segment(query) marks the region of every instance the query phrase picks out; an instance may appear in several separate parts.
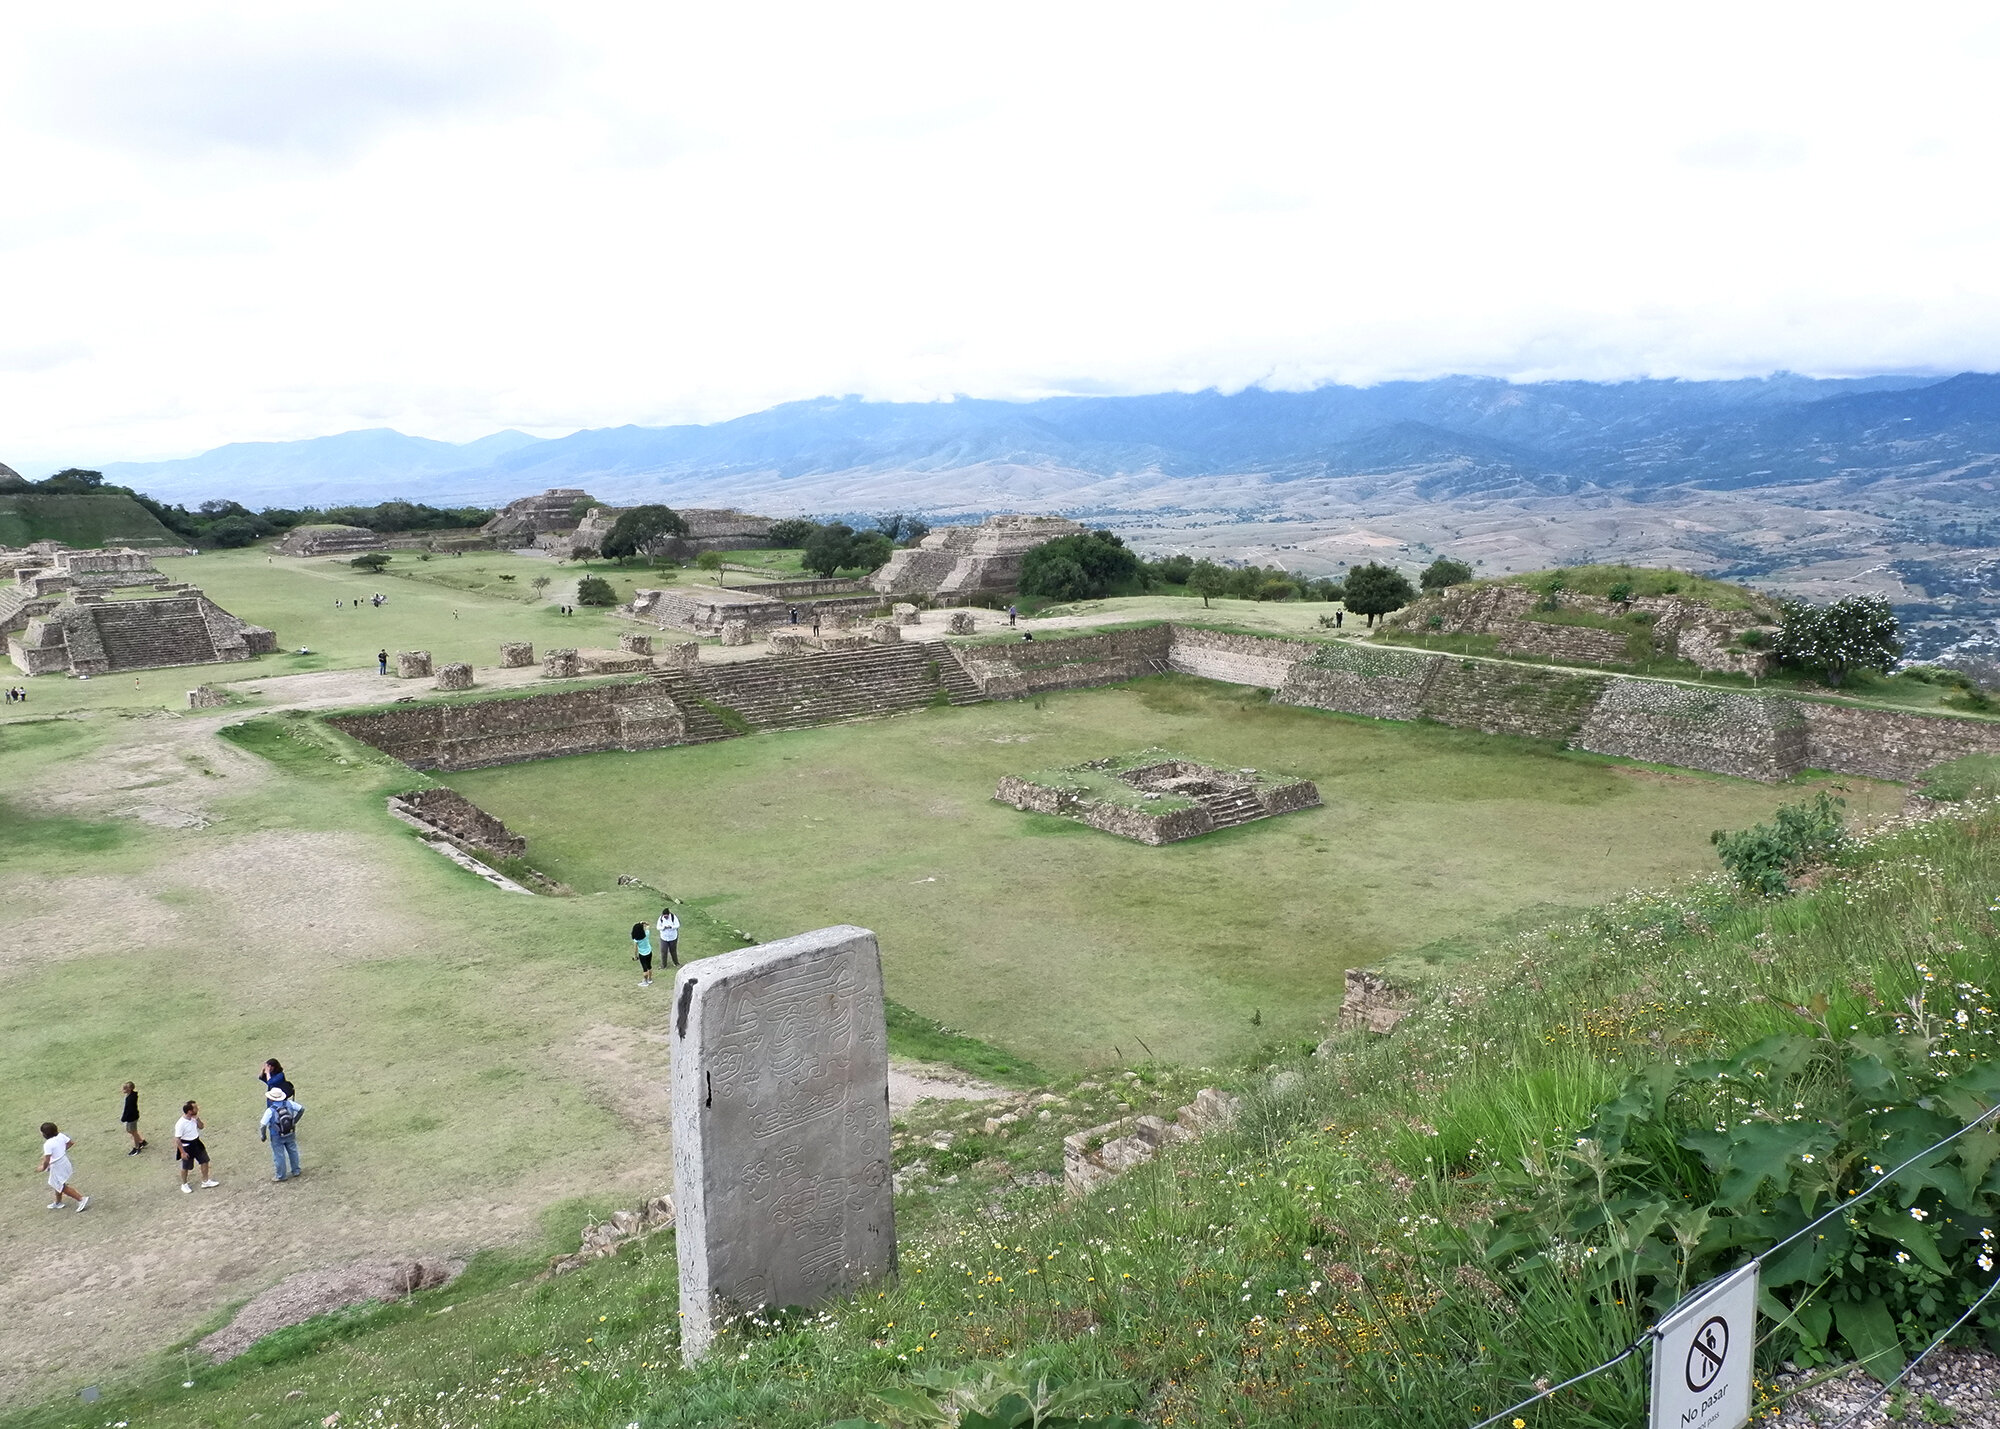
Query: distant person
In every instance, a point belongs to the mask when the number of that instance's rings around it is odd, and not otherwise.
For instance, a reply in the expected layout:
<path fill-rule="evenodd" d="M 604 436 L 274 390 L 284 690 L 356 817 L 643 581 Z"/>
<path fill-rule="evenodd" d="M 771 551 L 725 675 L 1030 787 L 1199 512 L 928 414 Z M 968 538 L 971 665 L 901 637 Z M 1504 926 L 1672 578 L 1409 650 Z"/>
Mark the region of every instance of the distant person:
<path fill-rule="evenodd" d="M 181 1116 L 175 1124 L 174 1133 L 175 1154 L 181 1165 L 180 1188 L 184 1194 L 190 1194 L 194 1188 L 188 1184 L 188 1176 L 198 1164 L 202 1168 L 202 1188 L 214 1188 L 220 1183 L 212 1177 L 210 1157 L 202 1137 L 205 1126 L 196 1101 L 190 1100 L 184 1103 Z"/>
<path fill-rule="evenodd" d="M 812 609 L 811 631 L 815 639 L 821 635 L 822 618 L 820 609 L 816 604 Z"/>
<path fill-rule="evenodd" d="M 91 1200 L 71 1186 L 68 1179 L 74 1174 L 69 1152 L 74 1140 L 61 1132 L 54 1122 L 45 1122 L 39 1127 L 45 1141 L 38 1169 L 46 1174 L 48 1184 L 54 1193 L 54 1199 L 47 1208 L 51 1210 L 62 1209 L 65 1196 L 76 1200 L 79 1213 L 87 1208 Z"/>
<path fill-rule="evenodd" d="M 1336 629 L 1341 628 L 1344 621 L 1344 611 L 1335 611 L 1335 621 Z"/>
<path fill-rule="evenodd" d="M 267 1089 L 276 1088 L 282 1090 L 287 1097 L 295 1096 L 295 1087 L 285 1072 L 280 1062 L 274 1058 L 268 1058 L 262 1064 L 258 1077 L 259 1083 Z"/>
<path fill-rule="evenodd" d="M 664 959 L 676 967 L 680 966 L 677 954 L 677 946 L 680 929 L 680 920 L 670 907 L 663 907 L 656 924 L 660 942 L 660 951 Z"/>
<path fill-rule="evenodd" d="M 296 1127 L 305 1110 L 283 1087 L 274 1085 L 266 1091 L 266 1107 L 260 1120 L 260 1140 L 268 1140 L 274 1165 L 273 1182 L 283 1182 L 302 1173 L 296 1138 Z"/>
<path fill-rule="evenodd" d="M 1024 642 L 1032 642 L 1035 637 L 1032 631 L 1022 632 L 1022 638 Z"/>
<path fill-rule="evenodd" d="M 799 623 L 799 613 L 798 608 L 795 604 L 788 606 L 789 623 L 795 626 Z"/>
<path fill-rule="evenodd" d="M 119 1121 L 132 1143 L 127 1155 L 137 1155 L 149 1144 L 139 1132 L 139 1100 L 135 1083 L 128 1081 L 122 1087 L 123 1097 Z"/>
<path fill-rule="evenodd" d="M 641 987 L 650 987 L 652 983 L 652 960 L 653 956 L 647 926 L 643 922 L 632 925 L 631 936 L 634 946 L 634 955 L 642 969 Z"/>
<path fill-rule="evenodd" d="M 1018 611 L 1015 605 L 1009 604 L 1008 611 L 1009 627 L 1014 628 L 1017 624 Z"/>
<path fill-rule="evenodd" d="M 386 675 L 387 671 L 388 653 L 385 648 L 378 651 L 378 674 Z"/>

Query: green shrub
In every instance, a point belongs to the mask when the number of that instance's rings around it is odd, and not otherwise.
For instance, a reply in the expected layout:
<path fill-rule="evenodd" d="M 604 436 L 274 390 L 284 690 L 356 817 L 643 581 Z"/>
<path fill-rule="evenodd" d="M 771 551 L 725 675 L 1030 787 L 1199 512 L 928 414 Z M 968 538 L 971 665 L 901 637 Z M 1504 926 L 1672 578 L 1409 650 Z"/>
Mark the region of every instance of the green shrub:
<path fill-rule="evenodd" d="M 1774 898 L 1789 890 L 1791 880 L 1811 864 L 1830 858 L 1845 837 L 1843 818 L 1838 811 L 1845 801 L 1821 791 L 1813 802 L 1782 805 L 1771 822 L 1739 831 L 1715 830 L 1710 837 L 1724 866 L 1745 889 Z"/>
<path fill-rule="evenodd" d="M 1632 600 L 1634 596 L 1634 587 L 1632 582 L 1628 580 L 1620 580 L 1611 585 L 1607 593 L 1607 598 L 1614 602 L 1623 604 Z"/>
<path fill-rule="evenodd" d="M 614 606 L 617 602 L 616 592 L 608 580 L 594 575 L 588 575 L 579 579 L 577 587 L 577 602 L 582 605 L 604 607 Z"/>
<path fill-rule="evenodd" d="M 351 559 L 348 563 L 351 567 L 370 573 L 380 572 L 390 561 L 390 556 L 385 552 L 375 551 L 366 553 Z"/>

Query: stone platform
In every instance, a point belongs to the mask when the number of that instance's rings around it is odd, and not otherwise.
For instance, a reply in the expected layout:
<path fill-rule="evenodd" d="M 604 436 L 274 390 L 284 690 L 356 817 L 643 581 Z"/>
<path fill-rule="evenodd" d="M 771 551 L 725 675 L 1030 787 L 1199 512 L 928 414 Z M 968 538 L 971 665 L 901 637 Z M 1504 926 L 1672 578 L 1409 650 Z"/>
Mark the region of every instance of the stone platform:
<path fill-rule="evenodd" d="M 1222 770 L 1164 750 L 1151 749 L 1030 775 L 1002 777 L 994 797 L 1019 809 L 1070 818 L 1101 830 L 1154 846 L 1176 842 L 1268 817 L 1320 805 L 1317 787 L 1309 780 L 1268 775 L 1254 769 Z"/>

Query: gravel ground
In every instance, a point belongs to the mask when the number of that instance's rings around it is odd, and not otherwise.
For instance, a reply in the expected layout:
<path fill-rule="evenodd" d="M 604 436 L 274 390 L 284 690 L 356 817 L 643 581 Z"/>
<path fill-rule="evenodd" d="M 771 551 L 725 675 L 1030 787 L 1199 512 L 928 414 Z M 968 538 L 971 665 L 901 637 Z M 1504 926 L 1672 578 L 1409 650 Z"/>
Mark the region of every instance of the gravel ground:
<path fill-rule="evenodd" d="M 1853 1424 L 1852 1429 L 1881 1429 L 1892 1424 L 1903 1426 L 1946 1424 L 1977 1429 L 2000 1429 L 2000 1358 L 1984 1350 L 1952 1349 L 1935 1352 Z M 1779 1429 L 1830 1429 L 1844 1425 L 1881 1387 L 1857 1367 L 1788 1398 L 1775 1418 L 1765 1422 Z M 1808 1379 L 1810 1375 L 1779 1374 L 1776 1381 L 1780 1391 Z"/>

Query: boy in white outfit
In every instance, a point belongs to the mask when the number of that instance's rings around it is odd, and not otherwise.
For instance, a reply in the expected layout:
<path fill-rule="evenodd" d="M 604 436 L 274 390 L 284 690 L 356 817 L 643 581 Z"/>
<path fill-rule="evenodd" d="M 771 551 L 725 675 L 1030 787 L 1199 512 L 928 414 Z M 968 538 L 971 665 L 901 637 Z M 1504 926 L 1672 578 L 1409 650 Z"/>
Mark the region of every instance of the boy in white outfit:
<path fill-rule="evenodd" d="M 74 1169 L 68 1152 L 74 1140 L 61 1132 L 55 1123 L 45 1121 L 40 1128 L 45 1141 L 39 1169 L 47 1174 L 48 1184 L 56 1196 L 47 1209 L 54 1210 L 62 1209 L 65 1196 L 75 1200 L 78 1213 L 88 1208 L 90 1198 L 81 1194 L 68 1183 Z"/>
<path fill-rule="evenodd" d="M 679 967 L 677 950 L 680 928 L 680 920 L 670 907 L 663 907 L 656 924 L 662 956 L 673 966 Z"/>

